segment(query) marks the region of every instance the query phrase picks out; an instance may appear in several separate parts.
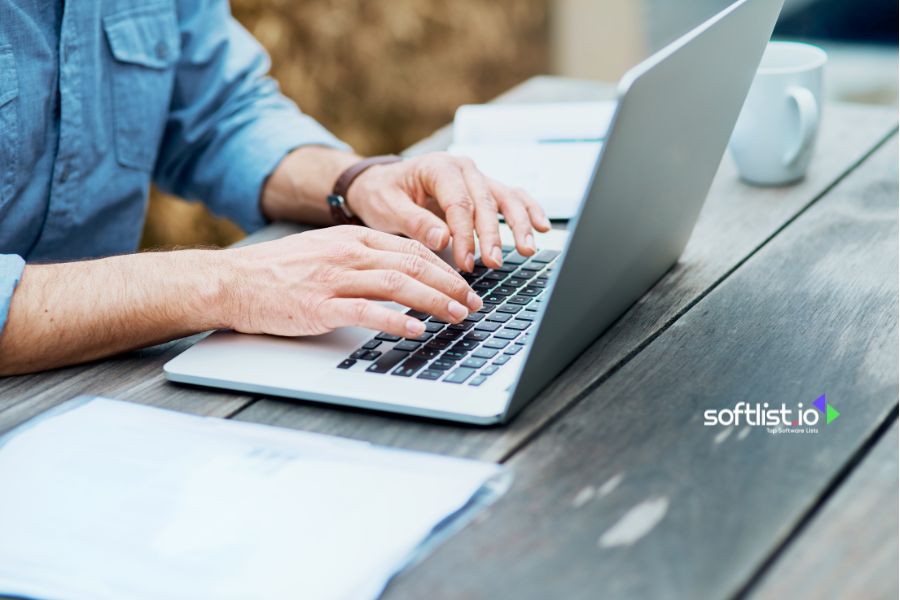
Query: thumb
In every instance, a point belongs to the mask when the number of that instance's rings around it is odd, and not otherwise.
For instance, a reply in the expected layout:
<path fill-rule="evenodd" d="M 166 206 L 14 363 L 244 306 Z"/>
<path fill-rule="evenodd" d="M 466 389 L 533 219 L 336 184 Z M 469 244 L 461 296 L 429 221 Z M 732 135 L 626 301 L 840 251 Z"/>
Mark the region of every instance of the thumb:
<path fill-rule="evenodd" d="M 414 203 L 407 198 L 403 198 L 402 201 L 398 200 L 392 208 L 394 213 L 394 226 L 403 234 L 422 243 L 432 250 L 437 251 L 444 249 L 450 241 L 449 229 L 445 222 L 432 212 Z"/>

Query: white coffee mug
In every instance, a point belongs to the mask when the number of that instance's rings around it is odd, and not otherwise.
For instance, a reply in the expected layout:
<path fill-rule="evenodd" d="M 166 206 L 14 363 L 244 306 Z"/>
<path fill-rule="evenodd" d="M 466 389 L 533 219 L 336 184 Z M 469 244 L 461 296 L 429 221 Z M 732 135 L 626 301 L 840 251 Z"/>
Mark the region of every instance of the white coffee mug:
<path fill-rule="evenodd" d="M 767 45 L 762 61 L 734 130 L 729 146 L 741 178 L 754 185 L 782 185 L 794 182 L 804 177 L 812 156 L 821 118 L 823 77 L 827 56 L 822 49 L 808 44 L 789 42 L 772 42 Z"/>

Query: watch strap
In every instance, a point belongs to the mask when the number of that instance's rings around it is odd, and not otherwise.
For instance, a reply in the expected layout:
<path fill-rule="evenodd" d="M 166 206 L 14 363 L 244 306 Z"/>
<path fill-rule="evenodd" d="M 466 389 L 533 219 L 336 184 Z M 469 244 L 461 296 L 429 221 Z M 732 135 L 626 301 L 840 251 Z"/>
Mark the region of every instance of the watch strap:
<path fill-rule="evenodd" d="M 332 217 L 336 223 L 362 225 L 362 221 L 351 212 L 346 201 L 348 191 L 355 179 L 368 169 L 374 166 L 394 163 L 404 160 L 398 155 L 382 155 L 366 158 L 355 163 L 341 173 L 334 186 L 332 193 L 327 198 Z"/>

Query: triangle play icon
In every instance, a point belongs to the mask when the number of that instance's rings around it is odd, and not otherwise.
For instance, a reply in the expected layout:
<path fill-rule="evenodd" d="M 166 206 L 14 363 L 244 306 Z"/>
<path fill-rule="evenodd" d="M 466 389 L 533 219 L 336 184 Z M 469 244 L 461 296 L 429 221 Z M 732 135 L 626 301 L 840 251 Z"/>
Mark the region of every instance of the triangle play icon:
<path fill-rule="evenodd" d="M 830 424 L 834 420 L 840 416 L 840 412 L 831 405 L 827 403 L 826 420 L 826 424 Z"/>

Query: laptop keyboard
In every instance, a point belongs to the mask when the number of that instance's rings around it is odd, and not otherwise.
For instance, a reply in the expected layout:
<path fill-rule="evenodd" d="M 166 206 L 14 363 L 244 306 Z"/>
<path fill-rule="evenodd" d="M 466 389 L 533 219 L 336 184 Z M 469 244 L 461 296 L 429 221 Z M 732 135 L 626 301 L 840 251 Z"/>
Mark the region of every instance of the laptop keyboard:
<path fill-rule="evenodd" d="M 489 269 L 478 259 L 472 273 L 460 273 L 482 299 L 484 304 L 481 310 L 470 314 L 462 323 L 450 324 L 422 312 L 411 310 L 406 313 L 425 322 L 426 332 L 416 338 L 403 338 L 382 332 L 363 345 L 336 367 L 347 370 L 360 362 L 369 363 L 366 372 L 458 384 L 481 385 L 519 352 L 530 340 L 530 328 L 536 318 L 545 288 L 559 252 L 551 250 L 539 250 L 532 258 L 521 256 L 511 246 L 503 246 L 504 260 L 501 268 Z"/>

